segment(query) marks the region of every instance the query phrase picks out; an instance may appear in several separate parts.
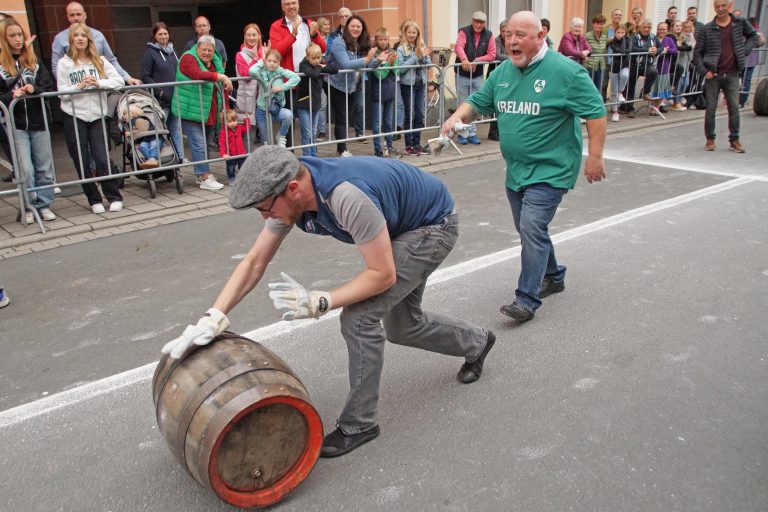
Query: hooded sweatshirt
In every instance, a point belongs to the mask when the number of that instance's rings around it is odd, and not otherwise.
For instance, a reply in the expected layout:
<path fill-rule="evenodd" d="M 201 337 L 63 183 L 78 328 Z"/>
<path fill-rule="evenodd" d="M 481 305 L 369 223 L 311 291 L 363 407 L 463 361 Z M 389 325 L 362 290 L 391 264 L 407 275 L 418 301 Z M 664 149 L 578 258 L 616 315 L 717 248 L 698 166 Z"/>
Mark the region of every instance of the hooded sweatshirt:
<path fill-rule="evenodd" d="M 154 42 L 148 42 L 142 59 L 140 76 L 143 83 L 148 84 L 175 82 L 179 59 L 174 50 L 173 44 L 170 41 L 165 48 Z M 158 88 L 152 88 L 153 93 L 160 103 L 162 107 L 169 107 L 173 96 L 173 86 L 169 86 Z"/>
<path fill-rule="evenodd" d="M 68 55 L 58 62 L 57 77 L 58 91 L 65 93 L 79 91 L 77 84 L 81 82 L 84 76 L 91 75 L 98 78 L 99 89 L 113 89 L 123 86 L 125 82 L 110 63 L 104 57 L 100 57 L 107 78 L 100 78 L 97 70 L 92 63 L 84 64 L 74 61 Z M 106 92 L 85 94 L 67 95 L 61 95 L 61 108 L 63 112 L 86 122 L 91 122 L 109 115 Z"/>

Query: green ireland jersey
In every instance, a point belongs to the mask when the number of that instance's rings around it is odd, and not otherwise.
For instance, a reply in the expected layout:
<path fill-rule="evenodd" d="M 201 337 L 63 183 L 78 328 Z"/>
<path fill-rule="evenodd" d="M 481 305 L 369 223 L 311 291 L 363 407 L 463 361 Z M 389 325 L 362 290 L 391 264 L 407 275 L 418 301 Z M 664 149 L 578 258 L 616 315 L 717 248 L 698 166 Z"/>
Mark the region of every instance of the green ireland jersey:
<path fill-rule="evenodd" d="M 595 87 L 584 67 L 554 51 L 549 50 L 541 60 L 524 68 L 518 68 L 508 59 L 493 71 L 480 89 L 466 100 L 477 111 L 486 115 L 495 113 L 498 118 L 501 151 L 507 166 L 506 187 L 516 191 L 535 183 L 546 183 L 555 188 L 574 188 L 578 177 L 582 154 L 582 136 L 579 118 L 593 119 L 605 116 L 606 112 L 600 93 Z"/>

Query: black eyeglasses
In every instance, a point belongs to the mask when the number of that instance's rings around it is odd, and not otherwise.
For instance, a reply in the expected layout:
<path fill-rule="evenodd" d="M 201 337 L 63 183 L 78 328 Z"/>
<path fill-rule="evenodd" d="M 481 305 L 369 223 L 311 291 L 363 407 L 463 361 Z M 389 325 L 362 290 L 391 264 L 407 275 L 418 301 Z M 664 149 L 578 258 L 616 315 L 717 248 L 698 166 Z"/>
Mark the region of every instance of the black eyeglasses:
<path fill-rule="evenodd" d="M 268 208 L 263 208 L 258 206 L 254 206 L 254 208 L 260 212 L 265 213 L 271 213 L 275 203 L 279 195 L 274 195 L 273 199 Z"/>

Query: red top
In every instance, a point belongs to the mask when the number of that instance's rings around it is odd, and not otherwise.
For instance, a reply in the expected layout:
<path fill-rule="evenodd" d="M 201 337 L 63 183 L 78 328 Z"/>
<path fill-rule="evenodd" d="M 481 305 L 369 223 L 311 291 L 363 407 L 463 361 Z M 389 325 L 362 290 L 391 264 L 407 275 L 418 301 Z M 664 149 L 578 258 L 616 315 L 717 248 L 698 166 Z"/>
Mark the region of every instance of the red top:
<path fill-rule="evenodd" d="M 282 56 L 281 67 L 295 72 L 298 64 L 294 65 L 292 46 L 296 39 L 291 33 L 287 25 L 284 17 L 277 20 L 270 26 L 269 39 L 272 48 L 278 50 Z M 315 37 L 310 39 L 312 42 L 319 45 L 323 53 L 326 53 L 327 46 L 325 41 L 319 31 L 318 31 Z M 302 23 L 310 24 L 311 20 L 307 18 L 302 18 Z"/>
<path fill-rule="evenodd" d="M 219 139 L 219 148 L 222 155 L 227 154 L 230 156 L 246 155 L 245 146 L 243 140 L 245 129 L 243 125 L 238 124 L 235 130 L 230 130 L 225 124 L 220 132 Z"/>
<path fill-rule="evenodd" d="M 207 66 L 210 71 L 202 70 L 197 59 L 190 54 L 184 54 L 179 62 L 179 71 L 186 76 L 193 80 L 201 80 L 213 82 L 217 81 L 218 75 L 212 63 Z M 218 94 L 214 93 L 211 100 L 211 106 L 206 124 L 208 126 L 217 124 L 218 98 Z"/>

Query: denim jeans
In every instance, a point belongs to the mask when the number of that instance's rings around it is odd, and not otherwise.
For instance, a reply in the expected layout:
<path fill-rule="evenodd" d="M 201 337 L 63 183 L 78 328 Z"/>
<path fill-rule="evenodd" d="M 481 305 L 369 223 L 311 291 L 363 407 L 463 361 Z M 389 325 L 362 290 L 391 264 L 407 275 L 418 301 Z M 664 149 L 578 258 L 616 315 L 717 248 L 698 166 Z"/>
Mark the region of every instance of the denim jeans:
<path fill-rule="evenodd" d="M 401 92 L 404 103 L 404 129 L 408 130 L 413 129 L 424 128 L 425 112 L 425 84 L 419 86 L 403 85 L 401 82 Z M 420 146 L 421 131 L 405 133 L 405 147 L 411 147 Z"/>
<path fill-rule="evenodd" d="M 372 134 L 387 133 L 392 131 L 392 124 L 394 113 L 394 104 L 395 98 L 381 102 L 374 102 L 372 105 Z M 381 146 L 380 137 L 373 137 L 374 150 L 381 150 Z M 386 146 L 390 150 L 393 146 L 393 139 L 391 135 L 385 136 Z"/>
<path fill-rule="evenodd" d="M 314 144 L 316 140 L 318 121 L 320 115 L 320 111 L 313 112 L 309 109 L 299 108 L 297 111 L 300 122 L 301 134 L 301 145 Z M 303 156 L 317 156 L 317 150 L 316 145 L 302 148 Z"/>
<path fill-rule="evenodd" d="M 618 112 L 618 95 L 624 91 L 627 85 L 629 74 L 629 68 L 621 68 L 619 73 L 610 73 L 609 77 L 610 85 L 610 94 L 611 112 Z"/>
<path fill-rule="evenodd" d="M 402 129 L 404 120 L 404 105 L 401 90 L 399 86 L 396 89 L 396 100 L 395 98 L 396 110 L 395 121 L 397 130 Z"/>
<path fill-rule="evenodd" d="M 243 163 L 247 155 L 241 155 L 239 156 L 234 156 L 226 160 L 226 168 L 227 176 L 230 182 L 235 181 L 237 171 L 239 170 Z"/>
<path fill-rule="evenodd" d="M 469 78 L 456 73 L 456 88 L 458 104 L 459 105 L 463 104 L 469 96 L 480 89 L 482 87 L 484 80 L 479 67 L 476 74 Z M 476 128 L 474 124 L 471 124 L 467 135 L 472 136 L 476 135 Z"/>
<path fill-rule="evenodd" d="M 722 90 L 726 102 L 728 113 L 729 141 L 739 140 L 740 121 L 738 101 L 740 85 L 740 77 L 738 72 L 734 72 L 727 74 L 719 74 L 708 80 L 705 80 L 704 90 L 707 104 L 705 115 L 705 135 L 707 139 L 716 139 L 715 126 L 715 117 L 718 104 L 718 100 L 719 92 Z"/>
<path fill-rule="evenodd" d="M 749 92 L 751 87 L 751 83 L 755 67 L 754 66 L 746 68 L 744 73 L 742 91 L 739 97 L 739 104 L 744 106 L 747 102 L 749 97 Z"/>
<path fill-rule="evenodd" d="M 269 112 L 272 120 L 279 120 L 281 124 L 278 133 L 279 136 L 285 137 L 292 125 L 293 121 L 293 113 L 288 109 L 280 106 L 279 101 L 271 101 L 269 107 Z M 255 113 L 257 123 L 263 142 L 268 143 L 266 139 L 268 135 L 267 126 L 267 121 L 266 112 L 257 106 Z M 275 137 L 275 143 L 277 142 Z"/>
<path fill-rule="evenodd" d="M 327 87 L 325 84 L 321 96 L 321 106 L 318 117 L 316 125 L 316 132 L 325 134 L 327 131 L 327 118 L 328 100 L 326 91 Z"/>
<path fill-rule="evenodd" d="M 213 126 L 208 127 L 197 121 L 191 121 L 182 119 L 181 123 L 183 131 L 187 136 L 189 147 L 191 152 L 192 162 L 200 162 L 208 159 L 208 155 L 207 132 L 214 130 Z M 194 168 L 195 174 L 199 176 L 210 173 L 209 165 L 206 163 L 195 163 Z"/>
<path fill-rule="evenodd" d="M 588 70 L 591 79 L 597 90 L 602 94 L 603 78 L 603 74 L 604 74 L 602 69 L 594 69 L 592 70 Z"/>
<path fill-rule="evenodd" d="M 27 189 L 49 185 L 53 184 L 54 180 L 53 162 L 50 138 L 48 131 L 32 131 L 14 130 L 14 138 L 16 145 L 16 155 L 20 173 Z M 54 201 L 54 192 L 52 188 L 27 193 L 27 206 L 41 209 L 49 206 Z"/>
<path fill-rule="evenodd" d="M 689 79 L 689 75 L 686 73 L 679 78 L 677 86 L 675 90 L 678 94 L 673 97 L 673 102 L 677 104 L 681 104 L 683 98 L 682 94 L 688 86 Z"/>
<path fill-rule="evenodd" d="M 163 109 L 166 117 L 166 123 L 169 134 L 180 160 L 184 160 L 184 156 L 183 142 L 181 130 L 181 120 L 171 112 L 171 108 L 170 106 Z"/>
<path fill-rule="evenodd" d="M 361 136 L 364 134 L 365 122 L 365 114 L 364 107 L 366 94 L 365 87 L 367 82 L 361 79 L 358 83 L 358 86 L 356 90 L 353 94 L 354 100 L 354 116 L 355 136 Z"/>
<path fill-rule="evenodd" d="M 441 264 L 453 247 L 458 236 L 458 215 L 453 214 L 446 217 L 440 224 L 422 227 L 405 233 L 392 240 L 392 245 L 397 277 L 395 284 L 386 291 L 357 303 L 344 307 L 340 316 L 341 331 L 348 348 L 350 392 L 336 425 L 347 435 L 366 431 L 377 425 L 377 406 L 385 345 L 385 341 L 438 353 L 474 360 L 485 347 L 487 331 L 466 321 L 422 310 L 421 303 L 428 276 Z"/>
<path fill-rule="evenodd" d="M 159 151 L 161 147 L 160 143 L 160 139 L 153 136 L 151 137 L 146 137 L 141 139 L 141 142 L 139 142 L 139 150 L 146 160 L 152 158 L 158 161 L 159 157 Z"/>
<path fill-rule="evenodd" d="M 111 173 L 118 173 L 117 169 L 111 166 L 107 148 L 106 119 L 98 119 L 88 122 L 63 113 L 63 125 L 68 151 L 78 172 L 82 179 L 86 179 L 96 176 L 107 176 Z M 109 179 L 98 182 L 108 202 L 123 201 L 117 179 Z M 82 188 L 90 205 L 99 204 L 103 201 L 96 182 L 82 183 Z M 92 160 L 95 165 L 94 169 L 89 168 L 89 164 Z M 81 163 L 86 167 L 84 171 Z"/>
<path fill-rule="evenodd" d="M 557 264 L 553 245 L 548 232 L 548 227 L 567 189 L 554 188 L 545 183 L 538 183 L 516 191 L 507 188 L 506 192 L 512 211 L 514 223 L 521 240 L 521 270 L 516 291 L 516 301 L 529 310 L 534 312 L 540 305 L 539 292 L 544 276 L 554 281 L 561 281 L 565 278 L 566 267 Z"/>
<path fill-rule="evenodd" d="M 658 74 L 655 66 L 649 65 L 648 67 L 638 66 L 638 63 L 631 63 L 629 79 L 627 86 L 627 94 L 625 95 L 626 99 L 630 102 L 636 98 L 636 89 L 638 78 L 644 75 L 643 94 L 650 94 L 652 88 L 657 78 Z M 630 111 L 634 110 L 634 104 L 632 103 L 627 103 L 626 109 Z"/>

